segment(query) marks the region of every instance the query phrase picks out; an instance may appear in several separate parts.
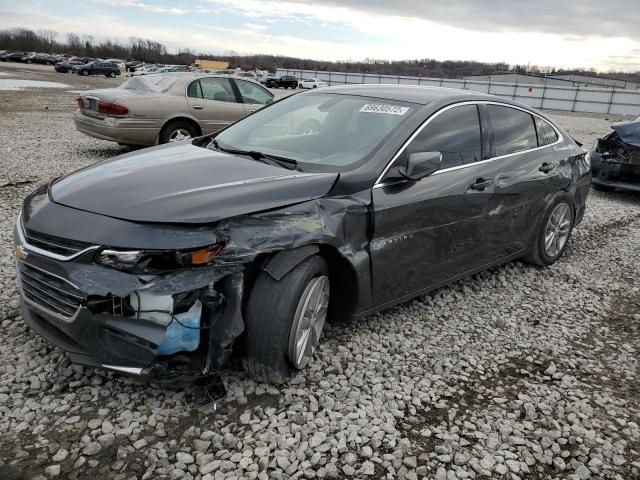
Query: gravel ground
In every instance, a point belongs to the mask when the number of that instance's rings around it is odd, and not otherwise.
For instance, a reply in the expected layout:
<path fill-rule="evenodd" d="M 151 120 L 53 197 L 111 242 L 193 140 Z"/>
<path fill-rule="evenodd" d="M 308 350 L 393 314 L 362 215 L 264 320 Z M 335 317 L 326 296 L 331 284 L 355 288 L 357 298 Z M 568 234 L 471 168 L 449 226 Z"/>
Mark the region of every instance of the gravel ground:
<path fill-rule="evenodd" d="M 584 221 L 574 232 L 566 255 L 555 265 L 544 270 L 514 262 L 474 276 L 420 298 L 353 323 L 330 323 L 312 364 L 280 389 L 252 381 L 235 364 L 223 373 L 229 394 L 217 409 L 191 407 L 191 391 L 157 388 L 117 374 L 71 365 L 63 353 L 26 329 L 19 314 L 11 242 L 13 223 L 24 196 L 46 180 L 125 151 L 119 146 L 85 137 L 74 130 L 71 119 L 75 94 L 62 90 L 31 90 L 23 92 L 0 92 L 0 286 L 0 478 L 154 478 L 186 479 L 393 478 L 450 480 L 472 478 L 540 479 L 640 478 L 640 449 L 638 369 L 640 354 L 640 196 L 629 194 L 592 192 Z M 551 114 L 573 136 L 588 145 L 617 118 Z M 75 89 L 116 84 L 115 80 L 56 75 L 43 68 L 20 69 L 1 65 L 0 71 L 20 78 L 62 81 Z"/>

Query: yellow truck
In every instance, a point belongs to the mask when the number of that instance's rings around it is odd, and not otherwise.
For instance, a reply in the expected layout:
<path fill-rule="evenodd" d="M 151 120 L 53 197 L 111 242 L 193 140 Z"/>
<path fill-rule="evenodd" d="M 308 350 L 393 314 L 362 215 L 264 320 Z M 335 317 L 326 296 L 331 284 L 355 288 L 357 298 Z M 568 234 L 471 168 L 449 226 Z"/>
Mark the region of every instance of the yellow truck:
<path fill-rule="evenodd" d="M 194 69 L 220 70 L 225 70 L 229 68 L 229 62 L 212 60 L 207 60 L 195 59 L 193 64 L 190 66 Z"/>

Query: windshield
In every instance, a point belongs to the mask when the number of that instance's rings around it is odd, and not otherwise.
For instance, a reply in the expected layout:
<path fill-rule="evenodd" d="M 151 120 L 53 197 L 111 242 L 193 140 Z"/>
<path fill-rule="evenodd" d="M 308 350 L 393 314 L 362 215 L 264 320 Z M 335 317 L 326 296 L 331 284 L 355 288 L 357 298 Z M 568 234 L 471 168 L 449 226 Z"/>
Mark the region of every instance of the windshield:
<path fill-rule="evenodd" d="M 301 170 L 338 172 L 354 169 L 367 161 L 381 144 L 401 126 L 414 112 L 415 106 L 409 103 L 392 100 L 326 93 L 322 94 L 301 94 L 292 96 L 263 109 L 227 128 L 216 137 L 218 145 L 224 149 L 256 152 L 295 160 Z"/>
<path fill-rule="evenodd" d="M 138 76 L 130 78 L 122 84 L 120 88 L 147 92 L 164 93 L 170 89 L 179 78 L 175 76 L 164 76 L 158 75 L 156 76 Z"/>

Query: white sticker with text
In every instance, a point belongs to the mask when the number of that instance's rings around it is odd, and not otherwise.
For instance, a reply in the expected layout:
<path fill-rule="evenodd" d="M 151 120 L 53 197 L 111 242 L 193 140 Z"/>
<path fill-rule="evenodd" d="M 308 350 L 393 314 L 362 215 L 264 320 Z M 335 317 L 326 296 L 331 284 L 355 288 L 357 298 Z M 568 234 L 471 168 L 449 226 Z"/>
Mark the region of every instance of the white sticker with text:
<path fill-rule="evenodd" d="M 409 107 L 399 106 L 395 105 L 379 104 L 364 104 L 358 112 L 373 113 L 381 113 L 395 115 L 404 115 L 409 109 Z"/>

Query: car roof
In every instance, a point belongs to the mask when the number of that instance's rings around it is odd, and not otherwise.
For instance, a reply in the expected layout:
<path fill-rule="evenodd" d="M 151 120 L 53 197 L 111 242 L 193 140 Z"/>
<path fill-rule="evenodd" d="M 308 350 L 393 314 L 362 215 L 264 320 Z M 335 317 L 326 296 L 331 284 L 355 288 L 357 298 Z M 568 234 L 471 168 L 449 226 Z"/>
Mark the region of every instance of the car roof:
<path fill-rule="evenodd" d="M 182 80 L 188 80 L 186 81 L 194 80 L 200 78 L 210 77 L 225 78 L 233 78 L 247 81 L 259 84 L 253 77 L 243 77 L 231 74 L 223 74 L 200 72 L 194 72 L 176 71 L 174 72 L 164 72 L 157 75 L 161 75 L 169 77 L 176 77 Z"/>
<path fill-rule="evenodd" d="M 328 87 L 323 89 L 321 93 L 330 93 L 350 95 L 368 96 L 383 99 L 402 101 L 419 104 L 426 105 L 435 101 L 440 100 L 468 101 L 475 100 L 500 101 L 505 103 L 505 98 L 492 95 L 475 92 L 467 90 L 428 86 L 412 85 L 382 84 L 359 84 L 357 85 L 348 85 Z M 506 102 L 511 103 L 517 104 L 517 102 Z"/>

